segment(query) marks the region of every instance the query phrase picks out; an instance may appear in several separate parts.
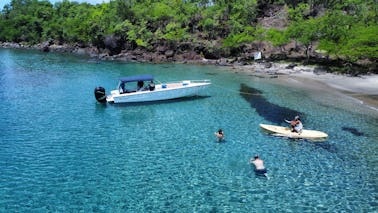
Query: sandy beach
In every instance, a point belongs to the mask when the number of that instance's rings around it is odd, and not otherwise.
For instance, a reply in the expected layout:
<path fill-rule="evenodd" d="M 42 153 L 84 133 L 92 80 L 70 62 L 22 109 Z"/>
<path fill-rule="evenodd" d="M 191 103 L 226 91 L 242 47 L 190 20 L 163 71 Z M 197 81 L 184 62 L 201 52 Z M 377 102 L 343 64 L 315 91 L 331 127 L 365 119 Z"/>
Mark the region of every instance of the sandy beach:
<path fill-rule="evenodd" d="M 278 76 L 282 83 L 287 83 L 293 86 L 303 87 L 313 89 L 329 91 L 338 92 L 356 99 L 356 100 L 374 110 L 378 110 L 378 75 L 366 75 L 355 77 L 344 75 L 333 74 L 320 70 L 314 66 L 296 66 L 292 68 L 288 68 L 289 64 L 287 63 L 275 63 L 268 66 L 263 63 L 256 63 L 252 65 L 234 67 L 235 69 L 253 74 L 253 75 L 262 76 L 271 75 Z"/>

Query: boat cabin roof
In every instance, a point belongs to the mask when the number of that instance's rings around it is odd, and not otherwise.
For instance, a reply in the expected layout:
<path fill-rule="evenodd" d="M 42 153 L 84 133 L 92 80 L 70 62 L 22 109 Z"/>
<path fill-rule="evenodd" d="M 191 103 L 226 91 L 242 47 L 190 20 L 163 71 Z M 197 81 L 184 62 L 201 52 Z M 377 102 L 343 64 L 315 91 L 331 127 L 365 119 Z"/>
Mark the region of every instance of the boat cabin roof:
<path fill-rule="evenodd" d="M 125 83 L 129 82 L 146 81 L 150 81 L 154 79 L 152 75 L 146 74 L 144 75 L 138 75 L 132 76 L 122 77 L 118 80 L 120 80 L 120 82 Z"/>

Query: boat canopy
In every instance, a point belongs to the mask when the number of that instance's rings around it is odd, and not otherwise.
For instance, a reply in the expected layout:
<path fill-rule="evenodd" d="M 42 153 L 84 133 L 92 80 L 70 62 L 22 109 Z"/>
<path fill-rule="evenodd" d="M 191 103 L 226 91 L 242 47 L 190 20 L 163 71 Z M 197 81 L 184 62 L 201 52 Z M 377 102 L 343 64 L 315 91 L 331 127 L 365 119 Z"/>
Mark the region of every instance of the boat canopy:
<path fill-rule="evenodd" d="M 146 74 L 144 75 L 138 75 L 132 76 L 122 77 L 118 80 L 120 80 L 120 82 L 125 83 L 129 82 L 146 81 L 150 81 L 154 79 L 152 75 Z"/>

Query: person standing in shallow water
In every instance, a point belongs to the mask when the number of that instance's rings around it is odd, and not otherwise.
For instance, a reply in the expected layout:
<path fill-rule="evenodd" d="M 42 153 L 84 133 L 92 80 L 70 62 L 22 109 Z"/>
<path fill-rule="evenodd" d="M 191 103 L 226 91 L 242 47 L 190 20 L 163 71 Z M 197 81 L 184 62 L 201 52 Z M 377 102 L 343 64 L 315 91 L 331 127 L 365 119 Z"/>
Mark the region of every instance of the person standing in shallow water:
<path fill-rule="evenodd" d="M 222 129 L 219 129 L 218 131 L 213 134 L 216 136 L 218 142 L 220 142 L 224 140 L 224 133 Z"/>
<path fill-rule="evenodd" d="M 264 165 L 264 161 L 261 159 L 260 159 L 258 155 L 255 155 L 253 159 L 252 157 L 249 162 L 255 166 L 255 169 L 254 170 L 256 175 L 262 175 L 267 177 L 267 170 Z"/>

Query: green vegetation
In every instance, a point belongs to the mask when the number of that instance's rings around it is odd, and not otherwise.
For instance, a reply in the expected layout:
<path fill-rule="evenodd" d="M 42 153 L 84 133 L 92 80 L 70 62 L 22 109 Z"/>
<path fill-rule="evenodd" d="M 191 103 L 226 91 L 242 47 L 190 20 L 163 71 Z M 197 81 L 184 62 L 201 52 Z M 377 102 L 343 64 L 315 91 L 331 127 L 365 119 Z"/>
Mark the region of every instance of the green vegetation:
<path fill-rule="evenodd" d="M 281 47 L 290 42 L 294 41 L 305 46 L 307 58 L 314 49 L 327 53 L 331 57 L 352 61 L 366 58 L 376 60 L 378 56 L 378 6 L 375 0 L 351 0 L 339 1 L 317 0 L 308 1 L 276 0 L 112 0 L 108 3 L 93 5 L 83 3 L 71 2 L 67 0 L 53 4 L 46 0 L 14 0 L 3 8 L 0 15 L 0 41 L 33 44 L 49 41 L 56 43 L 65 43 L 104 48 L 110 41 L 106 38 L 111 38 L 123 49 L 140 47 L 152 51 L 158 44 L 163 44 L 173 48 L 184 42 L 208 44 L 207 48 L 215 52 L 220 52 L 225 56 L 236 55 L 243 46 L 255 42 L 270 42 L 273 46 Z M 286 26 L 282 28 L 265 28 L 260 25 L 258 20 L 267 15 L 263 13 L 272 8 L 279 8 L 286 11 Z"/>

